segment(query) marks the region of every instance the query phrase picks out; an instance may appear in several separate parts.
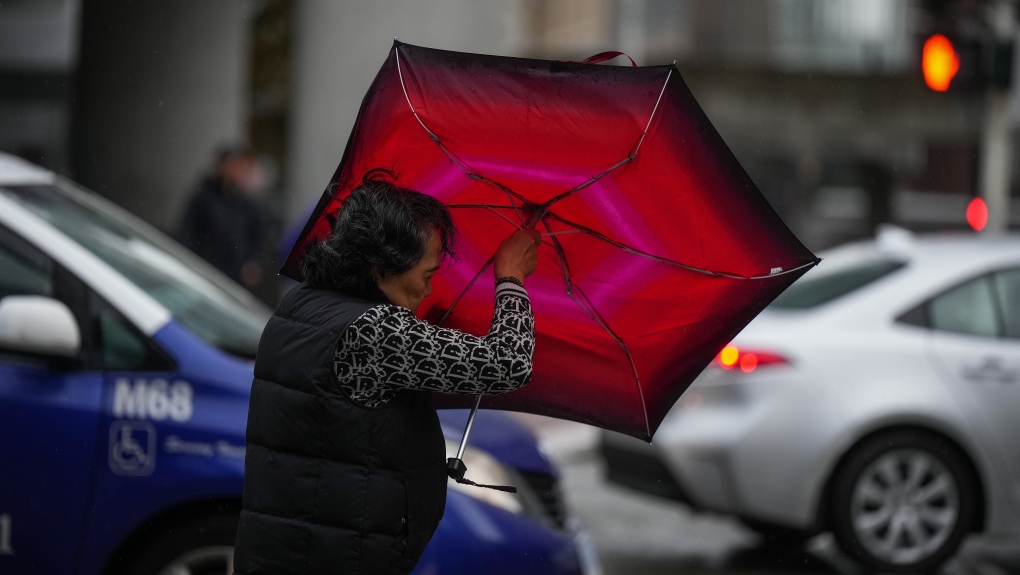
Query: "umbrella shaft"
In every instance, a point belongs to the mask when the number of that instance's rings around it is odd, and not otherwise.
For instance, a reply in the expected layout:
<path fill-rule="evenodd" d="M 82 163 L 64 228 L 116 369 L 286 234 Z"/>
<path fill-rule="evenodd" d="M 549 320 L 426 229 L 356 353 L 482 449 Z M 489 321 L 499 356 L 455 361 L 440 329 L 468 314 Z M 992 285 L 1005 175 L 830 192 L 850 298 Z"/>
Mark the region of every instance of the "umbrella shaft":
<path fill-rule="evenodd" d="M 482 396 L 478 395 L 469 415 L 464 432 L 456 457 L 456 459 L 461 459 L 467 443 L 468 439 L 480 402 Z"/>

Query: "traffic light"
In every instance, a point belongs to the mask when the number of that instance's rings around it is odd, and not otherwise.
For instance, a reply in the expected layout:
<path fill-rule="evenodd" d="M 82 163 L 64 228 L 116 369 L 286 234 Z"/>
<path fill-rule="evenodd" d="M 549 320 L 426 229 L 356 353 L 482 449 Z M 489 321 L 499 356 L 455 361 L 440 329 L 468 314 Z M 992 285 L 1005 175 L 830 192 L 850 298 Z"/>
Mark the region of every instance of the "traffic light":
<path fill-rule="evenodd" d="M 952 42 L 945 36 L 941 34 L 933 34 L 925 41 L 922 51 L 922 71 L 927 86 L 933 90 L 943 92 L 948 90 L 952 81 L 959 71 L 960 63 L 960 58 Z"/>
<path fill-rule="evenodd" d="M 957 92 L 979 90 L 986 86 L 988 81 L 987 66 L 984 62 L 988 54 L 983 48 L 983 44 L 979 38 L 965 38 L 948 30 L 931 34 L 925 37 L 921 51 L 921 69 L 925 83 L 929 89 L 940 92 L 952 91 Z"/>
<path fill-rule="evenodd" d="M 976 231 L 982 231 L 985 227 L 988 221 L 988 210 L 986 202 L 981 197 L 975 197 L 968 203 L 965 214 L 968 224 Z"/>
<path fill-rule="evenodd" d="M 1003 35 L 996 25 L 1001 23 L 1003 16 L 990 10 L 992 3 L 958 0 L 922 0 L 923 10 L 919 28 L 924 31 L 921 41 L 921 70 L 925 83 L 930 89 L 940 92 L 958 92 L 994 90 L 1003 90 L 1008 88 L 1011 79 L 1013 44 L 1010 35 Z"/>
<path fill-rule="evenodd" d="M 925 39 L 921 52 L 921 68 L 926 85 L 931 89 L 940 92 L 991 88 L 996 89 L 1006 89 L 1010 86 L 1013 64 L 1013 42 L 996 42 L 989 38 L 979 40 L 973 39 L 963 40 L 948 34 L 934 33 Z"/>

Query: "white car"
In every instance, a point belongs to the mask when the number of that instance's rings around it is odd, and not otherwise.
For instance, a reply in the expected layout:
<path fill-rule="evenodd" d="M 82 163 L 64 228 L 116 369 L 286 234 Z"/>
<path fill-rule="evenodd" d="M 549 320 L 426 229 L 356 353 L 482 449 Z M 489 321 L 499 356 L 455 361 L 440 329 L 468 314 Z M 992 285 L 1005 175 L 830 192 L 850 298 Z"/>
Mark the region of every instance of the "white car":
<path fill-rule="evenodd" d="M 611 481 L 687 502 L 694 508 L 734 515 L 769 537 L 798 539 L 829 529 L 845 552 L 870 569 L 885 572 L 927 572 L 948 559 L 969 532 L 1017 535 L 1020 530 L 1020 238 L 964 235 L 915 236 L 904 230 L 889 227 L 874 240 L 846 245 L 823 255 L 823 261 L 785 292 L 727 346 L 674 407 L 649 445 L 617 434 L 604 434 L 602 447 Z"/>

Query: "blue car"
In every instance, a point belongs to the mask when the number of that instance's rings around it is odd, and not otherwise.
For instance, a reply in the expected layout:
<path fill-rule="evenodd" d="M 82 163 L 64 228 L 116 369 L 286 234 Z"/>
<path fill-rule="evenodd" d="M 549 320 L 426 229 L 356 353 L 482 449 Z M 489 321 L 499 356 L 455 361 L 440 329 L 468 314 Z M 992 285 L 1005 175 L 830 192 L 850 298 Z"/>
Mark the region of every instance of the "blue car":
<path fill-rule="evenodd" d="M 0 153 L 0 574 L 229 574 L 243 482 L 244 435 L 254 353 L 269 310 L 183 248 L 119 208 L 49 172 Z M 589 574 L 599 571 L 589 539 L 562 504 L 557 471 L 524 428 L 500 413 L 480 413 L 465 460 L 474 481 L 517 485 L 518 495 L 452 484 L 445 516 L 415 573 L 484 573 Z M 453 450 L 467 414 L 449 411 L 441 417 Z"/>

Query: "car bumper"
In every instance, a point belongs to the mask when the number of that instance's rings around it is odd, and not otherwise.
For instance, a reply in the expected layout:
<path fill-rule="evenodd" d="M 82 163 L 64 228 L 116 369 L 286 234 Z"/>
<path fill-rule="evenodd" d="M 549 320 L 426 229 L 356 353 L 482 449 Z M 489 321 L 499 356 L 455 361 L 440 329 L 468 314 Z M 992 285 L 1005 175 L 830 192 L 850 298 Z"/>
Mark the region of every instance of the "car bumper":
<path fill-rule="evenodd" d="M 735 499 L 732 488 L 732 479 L 726 459 L 726 449 L 706 449 L 702 447 L 695 453 L 690 452 L 678 463 L 679 470 L 670 468 L 665 462 L 667 458 L 656 446 L 647 444 L 640 440 L 611 432 L 604 432 L 600 449 L 606 465 L 606 477 L 610 482 L 648 494 L 680 502 L 696 510 L 706 510 L 731 513 L 736 511 Z"/>
<path fill-rule="evenodd" d="M 608 481 L 631 489 L 687 504 L 692 504 L 691 500 L 674 476 L 673 472 L 665 465 L 661 456 L 655 447 L 640 440 L 614 432 L 605 431 L 602 435 L 599 449 L 605 463 L 605 473 Z"/>
<path fill-rule="evenodd" d="M 696 509 L 731 514 L 798 528 L 811 528 L 818 520 L 817 507 L 824 481 L 823 463 L 835 437 L 835 420 L 810 393 L 804 393 L 805 384 L 793 370 L 782 369 L 747 377 L 708 372 L 686 393 L 662 423 L 650 446 L 639 440 L 605 432 L 603 446 L 609 480 L 651 494 L 681 501 Z"/>

